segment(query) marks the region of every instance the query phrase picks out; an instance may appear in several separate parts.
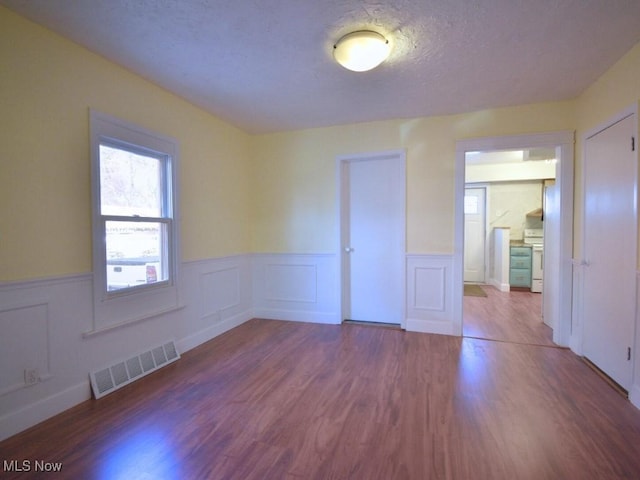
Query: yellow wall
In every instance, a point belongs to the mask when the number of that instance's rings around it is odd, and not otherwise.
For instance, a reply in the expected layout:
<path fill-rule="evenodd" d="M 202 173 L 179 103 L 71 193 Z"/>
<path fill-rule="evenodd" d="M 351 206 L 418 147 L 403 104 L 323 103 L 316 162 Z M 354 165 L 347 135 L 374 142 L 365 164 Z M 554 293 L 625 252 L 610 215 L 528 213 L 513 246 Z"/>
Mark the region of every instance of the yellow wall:
<path fill-rule="evenodd" d="M 578 123 L 577 128 L 581 134 L 593 128 L 629 107 L 640 99 L 640 43 L 638 43 L 580 96 L 577 102 Z"/>
<path fill-rule="evenodd" d="M 454 214 L 455 141 L 467 138 L 543 132 L 573 129 L 575 122 L 573 101 L 488 110 L 459 115 L 378 122 L 263 135 L 253 138 L 252 172 L 257 206 L 254 210 L 254 226 L 253 249 L 259 252 L 329 252 L 335 250 L 337 234 L 337 192 L 336 156 L 396 149 L 407 149 L 407 251 L 413 253 L 453 253 Z"/>
<path fill-rule="evenodd" d="M 575 162 L 575 180 L 574 257 L 579 258 L 582 252 L 581 233 L 583 226 L 583 210 L 582 206 L 583 190 L 582 186 L 583 164 L 583 147 L 582 143 L 585 135 L 600 127 L 629 107 L 637 105 L 640 98 L 640 43 L 638 43 L 580 96 L 577 102 L 577 144 Z"/>
<path fill-rule="evenodd" d="M 578 136 L 640 98 L 640 44 L 634 48 L 576 101 L 517 106 L 456 115 L 366 123 L 255 136 L 249 136 L 164 90 L 86 50 L 0 7 L 0 96 L 2 127 L 0 131 L 0 282 L 91 271 L 91 219 L 88 132 L 88 111 L 90 107 L 173 137 L 181 144 L 181 171 L 182 259 L 187 261 L 246 252 L 333 252 L 337 233 L 336 156 L 395 149 L 407 149 L 407 251 L 414 253 L 453 253 L 455 141 L 467 138 L 578 129 Z M 581 151 L 578 143 L 576 187 L 579 195 Z M 580 196 L 575 196 L 579 218 Z"/>
<path fill-rule="evenodd" d="M 182 233 L 182 256 L 184 261 L 247 252 L 250 248 L 249 214 L 250 210 L 248 135 L 160 88 L 0 6 L 0 281 L 6 281 L 87 272 L 91 272 L 91 221 L 88 111 L 90 107 L 178 139 L 181 149 L 180 170 Z"/>

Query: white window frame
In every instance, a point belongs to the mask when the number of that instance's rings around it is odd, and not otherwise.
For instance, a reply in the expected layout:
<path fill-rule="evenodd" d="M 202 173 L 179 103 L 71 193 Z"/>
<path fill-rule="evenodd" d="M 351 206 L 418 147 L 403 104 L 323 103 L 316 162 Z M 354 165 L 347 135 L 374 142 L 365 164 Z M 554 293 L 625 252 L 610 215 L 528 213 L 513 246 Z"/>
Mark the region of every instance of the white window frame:
<path fill-rule="evenodd" d="M 149 318 L 180 308 L 181 304 L 180 297 L 178 191 L 179 146 L 177 140 L 94 110 L 90 110 L 92 196 L 93 244 L 93 286 L 94 308 L 93 329 L 86 334 L 92 334 Z M 100 145 L 105 145 L 162 158 L 166 180 L 165 201 L 163 217 L 155 218 L 140 217 L 139 219 L 109 215 L 102 215 L 101 208 L 100 175 Z M 106 224 L 109 220 L 146 222 L 152 220 L 166 225 L 168 238 L 166 255 L 169 273 L 167 280 L 109 292 L 107 283 Z"/>

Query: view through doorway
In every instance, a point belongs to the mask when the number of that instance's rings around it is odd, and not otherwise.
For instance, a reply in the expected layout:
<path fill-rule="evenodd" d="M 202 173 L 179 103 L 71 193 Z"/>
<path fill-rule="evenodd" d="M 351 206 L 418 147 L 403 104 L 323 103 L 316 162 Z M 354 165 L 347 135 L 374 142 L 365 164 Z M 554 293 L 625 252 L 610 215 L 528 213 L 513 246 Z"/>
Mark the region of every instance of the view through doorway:
<path fill-rule="evenodd" d="M 556 148 L 545 148 L 473 152 L 467 152 L 465 156 L 464 248 L 463 336 L 499 341 L 537 345 L 554 346 L 552 328 L 543 321 L 544 298 L 542 272 L 544 253 L 544 214 L 546 189 L 554 184 L 556 175 Z"/>

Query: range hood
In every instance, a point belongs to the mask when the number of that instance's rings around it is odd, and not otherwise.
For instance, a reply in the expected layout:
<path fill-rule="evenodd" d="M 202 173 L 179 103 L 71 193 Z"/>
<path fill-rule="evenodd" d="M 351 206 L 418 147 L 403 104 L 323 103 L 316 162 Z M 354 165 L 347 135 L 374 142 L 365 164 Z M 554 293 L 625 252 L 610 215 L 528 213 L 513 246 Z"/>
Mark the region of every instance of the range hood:
<path fill-rule="evenodd" d="M 538 208 L 527 213 L 526 216 L 529 217 L 533 217 L 542 218 L 543 216 L 543 210 L 542 208 Z"/>

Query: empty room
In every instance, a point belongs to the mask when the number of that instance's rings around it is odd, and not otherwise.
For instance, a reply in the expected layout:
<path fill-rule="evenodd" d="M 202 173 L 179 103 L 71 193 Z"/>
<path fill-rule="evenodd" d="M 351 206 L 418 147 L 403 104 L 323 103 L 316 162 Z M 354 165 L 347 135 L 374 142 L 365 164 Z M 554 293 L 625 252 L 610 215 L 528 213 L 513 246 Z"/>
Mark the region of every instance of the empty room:
<path fill-rule="evenodd" d="M 2 478 L 140 478 L 567 479 L 640 477 L 640 327 L 638 323 L 638 108 L 640 89 L 640 3 L 619 0 L 510 2 L 364 1 L 269 2 L 78 0 L 0 0 L 0 470 Z"/>

